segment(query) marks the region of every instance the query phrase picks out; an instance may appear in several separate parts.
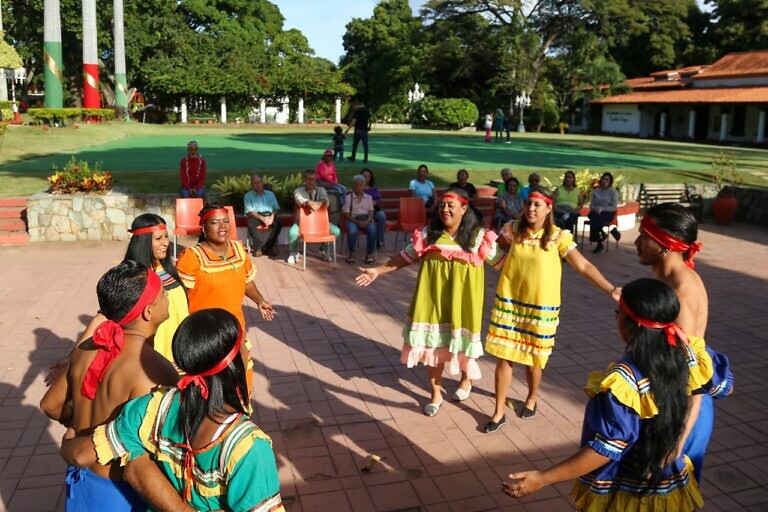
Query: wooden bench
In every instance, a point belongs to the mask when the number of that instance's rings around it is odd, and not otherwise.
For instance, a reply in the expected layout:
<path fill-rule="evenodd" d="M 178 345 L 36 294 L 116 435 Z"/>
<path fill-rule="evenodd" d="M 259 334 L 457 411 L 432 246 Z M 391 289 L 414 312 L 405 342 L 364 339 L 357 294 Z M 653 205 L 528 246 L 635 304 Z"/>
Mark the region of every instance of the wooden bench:
<path fill-rule="evenodd" d="M 702 210 L 702 200 L 700 195 L 692 194 L 687 184 L 682 183 L 680 184 L 641 184 L 637 200 L 643 212 L 656 205 L 667 202 L 674 202 L 680 204 L 691 211 L 698 220 Z"/>

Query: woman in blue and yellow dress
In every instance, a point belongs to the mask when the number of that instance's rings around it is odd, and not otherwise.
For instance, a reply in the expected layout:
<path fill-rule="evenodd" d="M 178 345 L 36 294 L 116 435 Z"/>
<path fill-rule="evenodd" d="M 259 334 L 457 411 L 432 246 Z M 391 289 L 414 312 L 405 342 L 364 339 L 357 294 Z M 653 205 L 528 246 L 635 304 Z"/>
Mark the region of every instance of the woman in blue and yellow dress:
<path fill-rule="evenodd" d="M 482 355 L 481 328 L 484 291 L 484 264 L 499 265 L 503 256 L 496 243 L 496 234 L 479 226 L 476 218 L 469 206 L 469 198 L 462 189 L 450 189 L 439 199 L 437 212 L 426 229 L 414 232 L 411 242 L 402 252 L 378 267 L 365 269 L 355 280 L 360 286 L 368 286 L 381 275 L 399 269 L 417 261 L 421 261 L 416 286 L 409 308 L 403 333 L 404 343 L 400 360 L 410 368 L 420 363 L 427 366 L 430 383 L 431 399 L 422 409 L 427 416 L 436 416 L 442 404 L 442 373 L 446 363 L 451 374 L 461 373 L 461 379 L 453 400 L 462 401 L 470 396 L 472 380 L 481 377 L 477 358 Z"/>
<path fill-rule="evenodd" d="M 509 244 L 509 251 L 498 284 L 485 345 L 486 352 L 498 358 L 495 377 L 496 406 L 493 414 L 485 427 L 485 432 L 495 432 L 506 424 L 504 410 L 507 391 L 512 379 L 512 364 L 516 362 L 525 366 L 529 392 L 519 415 L 524 418 L 532 416 L 536 413 L 538 388 L 542 378 L 542 373 L 554 346 L 561 301 L 562 259 L 566 261 L 597 288 L 618 300 L 618 290 L 577 250 L 571 232 L 556 227 L 553 220 L 553 197 L 549 191 L 540 187 L 534 187 L 526 200 L 522 220 L 505 224 L 501 232 L 500 245 Z"/>
<path fill-rule="evenodd" d="M 623 287 L 617 313 L 617 329 L 626 346 L 625 354 L 605 371 L 590 374 L 586 389 L 590 397 L 585 410 L 580 451 L 564 461 L 544 471 L 523 471 L 510 474 L 510 480 L 501 486 L 506 493 L 518 498 L 535 492 L 544 486 L 576 478 L 572 496 L 578 510 L 591 512 L 606 511 L 639 512 L 662 510 L 690 511 L 704 506 L 696 480 L 692 476 L 693 466 L 688 456 L 678 454 L 677 447 L 684 430 L 691 373 L 696 373 L 697 357 L 685 334 L 674 322 L 680 310 L 680 304 L 673 290 L 663 282 L 653 279 L 640 279 Z"/>

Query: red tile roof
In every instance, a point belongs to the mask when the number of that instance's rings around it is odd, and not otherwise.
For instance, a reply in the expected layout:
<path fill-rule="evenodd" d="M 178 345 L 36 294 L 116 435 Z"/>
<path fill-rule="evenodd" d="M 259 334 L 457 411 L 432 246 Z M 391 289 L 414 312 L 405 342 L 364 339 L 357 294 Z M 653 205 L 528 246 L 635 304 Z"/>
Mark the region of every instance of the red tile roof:
<path fill-rule="evenodd" d="M 768 77 L 768 51 L 753 51 L 755 52 L 736 53 L 732 53 L 723 57 L 702 72 L 692 77 L 693 80 L 701 80 L 721 78 L 732 78 L 762 76 Z"/>
<path fill-rule="evenodd" d="M 746 103 L 768 103 L 768 86 L 756 87 L 708 88 L 691 88 L 671 90 L 651 91 L 639 91 L 593 100 L 592 103 L 607 104 L 639 104 L 662 103 L 719 103 L 723 104 Z"/>

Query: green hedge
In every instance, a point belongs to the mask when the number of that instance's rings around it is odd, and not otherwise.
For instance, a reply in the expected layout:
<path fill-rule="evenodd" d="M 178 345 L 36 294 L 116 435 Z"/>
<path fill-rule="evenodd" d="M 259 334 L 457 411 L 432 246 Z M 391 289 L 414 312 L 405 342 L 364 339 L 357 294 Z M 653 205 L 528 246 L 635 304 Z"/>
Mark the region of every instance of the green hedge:
<path fill-rule="evenodd" d="M 431 127 L 456 128 L 460 128 L 471 125 L 479 116 L 479 112 L 475 104 L 468 99 L 460 98 L 437 98 L 427 97 L 417 103 L 414 109 L 414 121 Z"/>
<path fill-rule="evenodd" d="M 65 124 L 76 119 L 83 119 L 88 118 L 102 120 L 113 120 L 116 112 L 112 109 L 73 108 L 31 108 L 26 112 L 34 119 L 49 124 L 56 122 L 60 122 Z"/>

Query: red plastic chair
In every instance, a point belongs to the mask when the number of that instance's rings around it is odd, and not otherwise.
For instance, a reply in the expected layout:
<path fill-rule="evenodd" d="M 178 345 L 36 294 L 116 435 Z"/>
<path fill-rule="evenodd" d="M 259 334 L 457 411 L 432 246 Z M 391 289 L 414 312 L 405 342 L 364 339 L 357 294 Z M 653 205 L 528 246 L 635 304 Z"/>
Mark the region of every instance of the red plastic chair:
<path fill-rule="evenodd" d="M 336 268 L 336 237 L 330 232 L 330 222 L 328 212 L 327 205 L 323 205 L 321 208 L 311 213 L 307 214 L 304 208 L 298 208 L 299 220 L 299 237 L 303 242 L 303 265 L 302 269 L 306 271 L 306 249 L 307 243 L 332 243 L 333 264 Z"/>
<path fill-rule="evenodd" d="M 234 241 L 239 240 L 237 230 L 236 219 L 234 211 L 233 206 L 224 206 L 227 211 L 230 224 L 230 239 Z"/>
<path fill-rule="evenodd" d="M 200 235 L 202 228 L 199 221 L 199 214 L 203 207 L 203 198 L 177 198 L 175 205 L 175 228 L 173 233 L 174 237 L 174 250 L 173 254 L 175 259 L 177 255 L 177 238 L 179 235 L 186 236 L 191 236 Z"/>
<path fill-rule="evenodd" d="M 406 236 L 415 230 L 420 229 L 426 225 L 426 218 L 425 203 L 421 198 L 415 197 L 404 197 L 400 199 L 398 217 L 398 224 L 396 229 L 395 244 L 395 250 L 397 247 L 397 241 L 400 234 L 403 233 L 404 245 Z"/>

